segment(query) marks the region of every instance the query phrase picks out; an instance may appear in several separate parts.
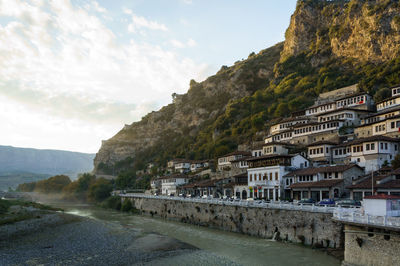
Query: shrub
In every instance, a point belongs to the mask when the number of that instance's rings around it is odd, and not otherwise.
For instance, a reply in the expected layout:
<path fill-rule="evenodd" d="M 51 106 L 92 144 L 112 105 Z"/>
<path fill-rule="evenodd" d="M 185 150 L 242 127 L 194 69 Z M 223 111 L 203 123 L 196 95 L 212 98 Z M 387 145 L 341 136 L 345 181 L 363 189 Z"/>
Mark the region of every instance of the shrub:
<path fill-rule="evenodd" d="M 112 196 L 108 198 L 100 205 L 104 208 L 114 209 L 117 210 L 121 210 L 121 197 L 117 196 Z"/>
<path fill-rule="evenodd" d="M 124 212 L 129 212 L 133 210 L 133 206 L 130 200 L 127 199 L 126 198 L 122 204 L 121 209 Z"/>
<path fill-rule="evenodd" d="M 0 198 L 0 214 L 3 214 L 7 212 L 10 205 L 8 204 L 10 203 L 5 200 L 1 200 Z"/>

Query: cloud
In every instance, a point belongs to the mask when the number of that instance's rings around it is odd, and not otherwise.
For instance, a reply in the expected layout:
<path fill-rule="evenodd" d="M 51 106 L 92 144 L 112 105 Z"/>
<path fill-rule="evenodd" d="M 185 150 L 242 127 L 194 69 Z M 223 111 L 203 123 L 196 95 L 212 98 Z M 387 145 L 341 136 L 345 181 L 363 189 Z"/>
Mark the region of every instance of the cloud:
<path fill-rule="evenodd" d="M 185 46 L 185 44 L 177 40 L 173 39 L 169 42 L 175 47 L 178 48 L 184 48 Z"/>
<path fill-rule="evenodd" d="M 138 120 L 148 112 L 157 109 L 171 101 L 170 95 L 174 92 L 181 93 L 186 92 L 190 78 L 202 80 L 209 70 L 205 64 L 197 64 L 189 58 L 183 58 L 172 52 L 155 45 L 134 40 L 122 41 L 118 38 L 119 34 L 108 27 L 95 15 L 88 12 L 86 8 L 73 5 L 69 0 L 61 0 L 45 2 L 37 1 L 26 2 L 16 1 L 0 1 L 0 16 L 6 16 L 8 21 L 0 23 L 0 103 L 7 102 L 7 110 L 0 115 L 0 123 L 12 128 L 2 132 L 2 141 L 11 140 L 8 144 L 20 146 L 12 134 L 20 136 L 27 132 L 32 135 L 26 138 L 32 140 L 37 139 L 37 146 L 55 148 L 46 144 L 46 140 L 52 139 L 52 143 L 63 143 L 63 139 L 82 134 L 81 139 L 75 139 L 80 150 L 94 152 L 93 147 L 100 145 L 100 139 L 111 137 L 123 125 Z M 132 20 L 135 24 L 135 30 L 142 28 L 166 31 L 166 26 L 132 14 Z M 27 120 L 32 119 L 45 129 L 49 127 L 48 131 L 42 130 L 38 133 L 34 130 L 26 131 L 32 123 L 21 118 L 24 113 Z M 95 136 L 91 137 L 83 134 L 90 134 L 90 127 L 97 131 Z M 14 117 L 20 124 L 12 123 L 5 117 Z M 64 134 L 56 126 L 68 128 Z"/>
<path fill-rule="evenodd" d="M 197 44 L 193 39 L 189 39 L 187 42 L 187 44 L 189 47 L 193 47 L 197 45 Z"/>
<path fill-rule="evenodd" d="M 193 47 L 197 45 L 197 44 L 193 39 L 189 39 L 186 43 L 184 43 L 175 39 L 171 39 L 173 40 L 170 40 L 171 45 L 176 48 L 180 48 Z"/>
<path fill-rule="evenodd" d="M 131 23 L 128 26 L 128 31 L 131 32 L 135 32 L 140 29 L 160 30 L 161 31 L 168 31 L 168 28 L 163 24 L 161 24 L 155 21 L 152 21 L 148 20 L 145 18 L 144 17 L 133 14 L 132 14 L 131 20 L 132 19 Z"/>

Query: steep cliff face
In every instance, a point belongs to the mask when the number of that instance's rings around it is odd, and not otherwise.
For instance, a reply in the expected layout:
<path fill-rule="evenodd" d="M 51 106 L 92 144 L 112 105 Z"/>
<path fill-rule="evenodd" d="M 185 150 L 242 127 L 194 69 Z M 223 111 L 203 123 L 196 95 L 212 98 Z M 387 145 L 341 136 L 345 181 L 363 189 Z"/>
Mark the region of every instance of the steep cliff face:
<path fill-rule="evenodd" d="M 224 110 L 229 101 L 237 99 L 253 94 L 255 91 L 268 85 L 269 81 L 273 74 L 273 69 L 274 65 L 279 59 L 283 44 L 281 43 L 275 46 L 260 52 L 259 54 L 251 54 L 248 59 L 236 62 L 232 67 L 223 66 L 217 74 L 200 83 L 191 80 L 189 91 L 185 94 L 181 95 L 174 95 L 173 103 L 169 104 L 158 111 L 149 113 L 140 121 L 126 126 L 112 138 L 103 142 L 101 148 L 94 159 L 95 172 L 101 172 L 105 165 L 111 165 L 128 157 L 134 158 L 138 152 L 155 145 L 163 139 L 178 137 L 184 135 L 194 137 L 204 125 L 214 121 Z"/>
<path fill-rule="evenodd" d="M 399 1 L 385 0 L 365 1 L 361 0 L 343 1 L 320 1 L 299 1 L 295 12 L 292 16 L 290 25 L 286 33 L 286 38 L 281 60 L 284 60 L 289 57 L 303 53 L 312 53 L 322 60 L 330 56 L 339 57 L 353 58 L 361 62 L 371 62 L 378 63 L 387 60 L 394 59 L 400 55 L 399 47 L 400 43 L 400 6 Z M 317 59 L 316 63 L 321 62 Z"/>
<path fill-rule="evenodd" d="M 400 1 L 386 0 L 367 1 L 357 0 L 299 0 L 286 33 L 286 41 L 255 54 L 251 53 L 248 59 L 238 62 L 230 67 L 223 66 L 217 74 L 200 83 L 191 80 L 189 91 L 182 95 L 175 95 L 173 103 L 147 115 L 140 121 L 126 126 L 112 138 L 104 142 L 94 161 L 96 173 L 113 171 L 122 165 L 130 167 L 135 160 L 151 161 L 162 164 L 168 159 L 175 156 L 202 159 L 215 157 L 235 148 L 237 144 L 254 141 L 254 138 L 261 136 L 269 120 L 288 115 L 289 113 L 306 107 L 318 93 L 357 83 L 367 85 L 366 89 L 373 93 L 382 86 L 392 85 L 399 82 L 400 60 Z M 390 74 L 390 80 L 383 77 Z"/>

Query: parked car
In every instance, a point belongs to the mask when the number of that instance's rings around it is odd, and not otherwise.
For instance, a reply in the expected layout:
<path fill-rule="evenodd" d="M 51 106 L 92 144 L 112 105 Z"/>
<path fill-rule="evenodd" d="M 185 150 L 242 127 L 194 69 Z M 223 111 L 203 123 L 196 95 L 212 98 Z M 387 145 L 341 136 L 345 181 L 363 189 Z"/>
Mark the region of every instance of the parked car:
<path fill-rule="evenodd" d="M 320 206 L 335 206 L 335 201 L 332 199 L 325 199 L 321 200 L 318 204 Z"/>
<path fill-rule="evenodd" d="M 309 199 L 303 199 L 298 201 L 298 204 L 314 204 L 315 202 L 315 200 L 311 198 L 307 198 Z"/>
<path fill-rule="evenodd" d="M 359 201 L 358 201 L 351 199 L 341 199 L 343 200 L 339 200 L 336 202 L 336 206 L 345 207 L 354 207 L 361 206 L 361 202 Z"/>

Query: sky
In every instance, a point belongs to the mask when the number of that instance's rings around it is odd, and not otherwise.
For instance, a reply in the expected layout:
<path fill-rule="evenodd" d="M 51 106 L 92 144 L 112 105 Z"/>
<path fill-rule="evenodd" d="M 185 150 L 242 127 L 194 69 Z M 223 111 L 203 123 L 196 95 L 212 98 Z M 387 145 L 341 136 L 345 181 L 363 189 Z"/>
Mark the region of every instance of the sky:
<path fill-rule="evenodd" d="M 0 145 L 46 149 L 56 149 L 96 153 L 101 145 L 101 141 L 111 138 L 125 125 L 138 121 L 148 112 L 155 111 L 172 102 L 172 93 L 184 93 L 188 90 L 190 79 L 201 81 L 217 72 L 222 65 L 231 65 L 236 61 L 245 58 L 252 52 L 257 52 L 284 40 L 284 34 L 296 5 L 296 0 L 255 0 L 249 1 L 237 0 L 69 0 L 0 0 Z"/>

